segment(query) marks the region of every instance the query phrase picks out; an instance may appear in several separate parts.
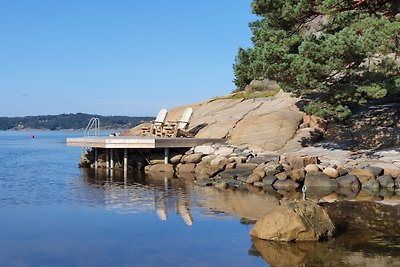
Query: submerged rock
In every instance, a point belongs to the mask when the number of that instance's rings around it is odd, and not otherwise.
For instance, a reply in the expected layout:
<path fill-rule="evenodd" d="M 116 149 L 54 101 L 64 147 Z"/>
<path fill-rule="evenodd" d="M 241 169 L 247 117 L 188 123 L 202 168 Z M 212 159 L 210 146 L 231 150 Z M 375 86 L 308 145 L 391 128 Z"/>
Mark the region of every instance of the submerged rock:
<path fill-rule="evenodd" d="M 297 202 L 290 202 L 279 207 L 267 214 L 261 219 L 257 221 L 249 235 L 262 239 L 274 241 L 317 241 L 331 237 L 335 228 L 326 211 L 316 203 L 311 201 L 301 201 Z"/>

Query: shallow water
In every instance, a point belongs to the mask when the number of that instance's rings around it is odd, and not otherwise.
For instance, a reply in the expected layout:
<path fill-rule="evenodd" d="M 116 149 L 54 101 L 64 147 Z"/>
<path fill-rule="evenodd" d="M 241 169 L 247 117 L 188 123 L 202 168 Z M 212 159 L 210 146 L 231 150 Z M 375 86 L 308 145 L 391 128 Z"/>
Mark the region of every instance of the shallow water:
<path fill-rule="evenodd" d="M 136 172 L 131 172 L 125 180 L 119 171 L 111 172 L 80 169 L 77 166 L 82 149 L 65 147 L 65 138 L 82 135 L 76 132 L 0 132 L 0 266 L 270 266 L 322 266 L 400 266 L 399 237 L 376 232 L 352 231 L 329 242 L 300 244 L 279 244 L 258 240 L 252 240 L 248 233 L 252 226 L 244 218 L 255 218 L 278 206 L 278 194 L 254 194 L 247 191 L 220 191 L 214 188 L 204 188 L 194 185 L 192 181 L 159 177 L 148 177 Z"/>

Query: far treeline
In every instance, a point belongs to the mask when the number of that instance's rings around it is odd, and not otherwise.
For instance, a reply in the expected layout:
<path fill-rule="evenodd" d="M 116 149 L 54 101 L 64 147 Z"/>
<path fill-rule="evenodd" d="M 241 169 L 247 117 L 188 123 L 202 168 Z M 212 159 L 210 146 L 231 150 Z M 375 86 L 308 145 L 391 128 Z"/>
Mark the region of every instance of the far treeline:
<path fill-rule="evenodd" d="M 85 129 L 91 118 L 94 117 L 99 118 L 101 129 L 125 129 L 134 127 L 143 121 L 155 119 L 152 117 L 139 117 L 117 116 L 104 116 L 80 113 L 74 114 L 47 115 L 18 117 L 0 117 L 0 130 L 9 130 L 14 129 L 18 130 L 25 129 L 41 129 L 48 130 Z"/>
<path fill-rule="evenodd" d="M 252 11 L 260 18 L 251 24 L 253 48 L 240 48 L 234 66 L 236 91 L 244 90 L 247 85 L 254 80 L 268 79 L 276 81 L 283 90 L 294 93 L 308 101 L 304 111 L 324 117 L 345 120 L 356 108 L 370 103 L 387 101 L 398 102 L 400 94 L 400 0 L 285 0 L 252 0 Z"/>

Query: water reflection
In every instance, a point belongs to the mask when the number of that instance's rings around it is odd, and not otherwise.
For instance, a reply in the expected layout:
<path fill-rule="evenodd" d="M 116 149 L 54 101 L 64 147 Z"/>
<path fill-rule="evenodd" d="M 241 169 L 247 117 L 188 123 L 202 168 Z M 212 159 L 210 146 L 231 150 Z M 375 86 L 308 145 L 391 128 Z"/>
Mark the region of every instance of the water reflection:
<path fill-rule="evenodd" d="M 103 194 L 103 203 L 106 209 L 114 210 L 125 213 L 151 212 L 155 211 L 159 219 L 164 221 L 168 219 L 168 215 L 172 210 L 181 216 L 186 225 L 193 225 L 193 219 L 190 209 L 191 202 L 190 197 L 190 186 L 181 180 L 175 179 L 171 179 L 167 176 L 152 177 L 146 176 L 142 172 L 132 173 L 125 175 L 123 171 L 117 170 L 106 171 L 101 169 L 96 171 L 92 169 L 82 169 L 82 178 L 86 183 L 102 190 Z M 96 194 L 95 198 L 100 199 Z"/>
<path fill-rule="evenodd" d="M 398 222 L 400 217 L 400 205 L 384 205 L 383 202 L 398 203 L 398 199 L 395 195 L 390 197 L 375 197 L 363 191 L 359 192 L 333 192 L 327 196 L 322 196 L 316 193 L 308 195 L 308 198 L 327 202 L 323 205 L 328 209 L 331 217 L 339 227 L 342 234 L 328 242 L 320 243 L 311 242 L 301 243 L 278 243 L 249 238 L 252 242 L 252 246 L 249 250 L 249 255 L 260 257 L 271 266 L 400 266 L 400 231 Z M 141 173 L 130 173 L 126 175 L 119 171 L 109 172 L 102 170 L 96 171 L 88 169 L 82 169 L 82 179 L 89 187 L 96 188 L 93 197 L 98 199 L 101 191 L 101 201 L 97 203 L 110 210 L 127 213 L 147 212 L 155 214 L 162 221 L 168 220 L 173 213 L 179 215 L 184 223 L 189 226 L 196 222 L 196 217 L 203 216 L 221 218 L 221 214 L 225 216 L 250 219 L 251 220 L 241 220 L 241 224 L 250 224 L 279 205 L 281 198 L 302 199 L 302 192 L 294 191 L 279 191 L 249 187 L 235 190 L 219 190 L 213 187 L 204 187 L 196 186 L 190 177 L 175 178 L 170 175 L 147 176 Z M 359 201 L 342 201 L 346 199 Z M 332 200 L 343 200 L 336 203 Z"/>
<path fill-rule="evenodd" d="M 400 256 L 399 239 L 395 240 L 389 240 L 382 236 L 375 236 L 373 232 L 368 233 L 364 232 L 354 232 L 350 234 L 340 236 L 328 242 L 321 243 L 311 242 L 301 242 L 297 243 L 285 242 L 273 242 L 261 240 L 253 238 L 253 246 L 248 253 L 255 256 L 260 256 L 270 265 L 276 267 L 290 267 L 305 266 L 309 267 L 326 266 L 369 266 L 373 267 L 390 266 L 400 266 Z"/>

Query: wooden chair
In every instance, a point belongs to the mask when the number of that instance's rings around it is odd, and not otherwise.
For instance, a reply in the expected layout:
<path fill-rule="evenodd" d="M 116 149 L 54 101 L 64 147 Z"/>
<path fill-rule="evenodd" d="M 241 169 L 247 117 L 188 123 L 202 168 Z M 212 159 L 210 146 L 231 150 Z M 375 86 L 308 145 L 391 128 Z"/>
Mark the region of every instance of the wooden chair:
<path fill-rule="evenodd" d="M 182 116 L 179 121 L 168 121 L 165 125 L 163 129 L 163 134 L 167 137 L 176 137 L 181 136 L 188 137 L 190 137 L 185 134 L 184 134 L 187 130 L 189 125 L 189 121 L 191 116 L 194 110 L 190 107 L 186 109 L 182 115 Z"/>
<path fill-rule="evenodd" d="M 167 114 L 167 110 L 165 109 L 161 109 L 158 113 L 158 114 L 155 120 L 148 123 L 148 125 L 142 127 L 141 130 L 141 135 L 144 136 L 153 135 L 162 137 L 162 131 L 165 121 L 166 116 Z"/>

